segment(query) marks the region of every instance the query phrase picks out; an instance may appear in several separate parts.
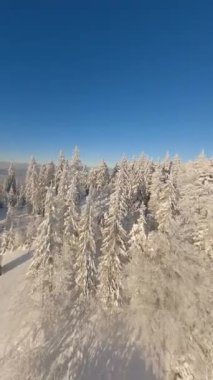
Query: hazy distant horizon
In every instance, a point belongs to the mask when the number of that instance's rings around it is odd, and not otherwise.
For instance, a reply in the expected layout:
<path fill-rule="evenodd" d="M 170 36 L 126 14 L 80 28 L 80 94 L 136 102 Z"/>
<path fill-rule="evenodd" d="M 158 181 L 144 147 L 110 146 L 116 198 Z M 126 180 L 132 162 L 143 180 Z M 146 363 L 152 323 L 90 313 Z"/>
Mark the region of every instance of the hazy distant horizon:
<path fill-rule="evenodd" d="M 140 157 L 143 154 L 148 157 L 156 161 L 158 160 L 162 160 L 167 154 L 171 157 L 178 155 L 182 161 L 190 161 L 196 159 L 203 151 L 207 157 L 212 158 L 213 156 L 206 153 L 204 149 L 200 149 L 197 153 L 191 157 L 185 157 L 181 156 L 178 152 L 171 154 L 168 150 L 161 156 L 150 156 L 147 152 L 143 151 L 137 154 L 130 156 L 124 153 L 118 156 L 117 160 L 108 160 L 100 156 L 99 160 L 93 161 L 88 160 L 86 156 L 80 150 L 80 156 L 84 164 L 88 166 L 95 166 L 99 164 L 103 159 L 108 165 L 112 167 L 124 157 L 127 157 L 128 159 L 132 159 Z M 21 165 L 27 166 L 33 156 L 39 164 L 47 163 L 53 161 L 56 165 L 59 157 L 60 151 L 63 151 L 66 159 L 71 159 L 72 155 L 72 151 L 67 154 L 61 149 L 53 158 L 48 157 L 45 159 L 35 155 L 33 153 L 27 158 L 22 160 L 20 159 L 13 159 L 12 157 L 7 159 L 1 158 L 0 154 L 0 168 L 8 167 L 12 163 L 17 166 Z"/>

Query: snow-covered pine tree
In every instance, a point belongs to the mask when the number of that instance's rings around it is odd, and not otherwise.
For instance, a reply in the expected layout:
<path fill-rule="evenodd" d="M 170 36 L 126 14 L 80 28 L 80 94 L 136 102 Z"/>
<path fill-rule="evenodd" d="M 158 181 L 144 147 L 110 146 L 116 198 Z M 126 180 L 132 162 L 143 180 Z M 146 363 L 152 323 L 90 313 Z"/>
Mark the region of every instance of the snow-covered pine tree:
<path fill-rule="evenodd" d="M 107 164 L 103 159 L 97 167 L 97 186 L 96 184 L 97 190 L 102 189 L 109 185 L 110 177 L 109 168 Z"/>
<path fill-rule="evenodd" d="M 181 179 L 183 170 L 183 166 L 181 162 L 180 157 L 177 155 L 175 155 L 172 161 L 171 173 L 172 175 L 174 186 L 177 188 L 179 188 L 181 184 Z"/>
<path fill-rule="evenodd" d="M 31 213 L 35 214 L 39 213 L 39 182 L 38 167 L 37 163 L 34 158 L 32 158 L 27 171 L 25 185 L 25 196 L 28 209 L 28 212 Z"/>
<path fill-rule="evenodd" d="M 39 214 L 43 215 L 44 216 L 45 201 L 47 188 L 46 187 L 46 165 L 42 165 L 40 168 L 39 172 L 38 181 L 38 206 Z"/>
<path fill-rule="evenodd" d="M 77 146 L 74 149 L 72 157 L 70 161 L 69 167 L 70 166 L 71 177 L 75 175 L 77 173 L 83 171 L 83 166 L 82 162 L 80 158 L 80 152 Z"/>
<path fill-rule="evenodd" d="M 95 295 L 97 286 L 97 255 L 96 242 L 98 230 L 97 220 L 96 197 L 96 193 L 94 190 L 90 189 L 89 195 L 87 196 L 86 203 L 83 208 L 79 228 L 78 255 L 76 259 L 76 283 L 78 291 L 80 295 L 92 296 Z"/>
<path fill-rule="evenodd" d="M 77 258 L 78 250 L 79 225 L 80 215 L 79 198 L 78 189 L 77 176 L 75 175 L 72 180 L 67 193 L 65 201 L 66 203 L 66 210 L 64 216 L 64 226 L 63 249 L 65 277 L 64 280 L 66 289 L 73 289 L 75 285 L 75 279 L 76 275 L 75 270 L 75 263 Z"/>
<path fill-rule="evenodd" d="M 0 209 L 4 207 L 6 204 L 6 198 L 4 188 L 2 184 L 0 184 Z"/>
<path fill-rule="evenodd" d="M 192 244 L 185 242 L 181 224 L 177 223 L 175 233 L 170 228 L 166 234 L 160 230 L 151 232 L 148 236 L 145 244 L 133 245 L 134 249 L 127 273 L 128 293 L 130 297 L 130 308 L 128 313 L 129 323 L 138 342 L 142 347 L 144 355 L 149 358 L 157 375 L 163 378 L 172 379 L 176 376 L 189 373 L 197 380 L 205 377 L 204 375 L 211 366 L 211 341 L 212 337 L 208 337 L 209 332 L 205 335 L 205 326 L 209 325 L 211 318 L 209 313 L 213 299 L 213 294 L 209 287 L 212 269 L 208 270 L 208 261 L 202 259 L 196 252 Z M 206 288 L 210 289 L 207 297 Z M 185 371 L 187 365 L 189 371 Z M 168 333 L 173 330 L 173 334 Z M 197 319 L 199 314 L 199 322 Z"/>
<path fill-rule="evenodd" d="M 55 174 L 55 189 L 57 195 L 58 193 L 58 188 L 61 177 L 65 164 L 66 160 L 65 159 L 64 153 L 61 151 L 59 155 L 58 164 L 56 167 Z"/>
<path fill-rule="evenodd" d="M 7 212 L 5 220 L 5 226 L 8 231 L 12 225 L 15 215 L 15 208 L 9 204 L 7 210 Z"/>
<path fill-rule="evenodd" d="M 142 169 L 138 167 L 138 163 L 135 159 L 133 162 L 129 162 L 129 198 L 135 210 L 139 208 L 143 198 L 144 186 L 144 181 L 143 174 L 141 170 Z"/>
<path fill-rule="evenodd" d="M 116 179 L 117 174 L 118 174 L 119 169 L 119 165 L 120 164 L 116 163 L 112 171 L 110 178 L 110 190 L 113 191 Z"/>
<path fill-rule="evenodd" d="M 57 193 L 59 201 L 60 200 L 65 200 L 70 182 L 70 176 L 68 163 L 66 160 L 63 165 L 63 168 L 60 177 L 58 181 L 58 188 Z"/>
<path fill-rule="evenodd" d="M 144 174 L 145 168 L 144 163 L 141 157 L 140 160 L 128 161 L 126 164 L 126 184 L 123 185 L 127 190 L 127 197 L 128 209 L 127 228 L 129 232 L 132 227 L 136 222 L 139 216 L 142 203 L 147 203 L 147 199 L 146 186 Z"/>
<path fill-rule="evenodd" d="M 95 168 L 91 168 L 88 175 L 88 179 L 87 188 L 88 188 L 88 190 L 91 185 L 94 189 L 96 187 L 97 179 L 97 169 L 98 171 L 97 167 L 93 167 Z"/>
<path fill-rule="evenodd" d="M 99 169 L 97 175 L 97 188 L 99 189 L 103 189 L 108 186 L 109 182 L 109 169 L 105 161 L 103 160 L 99 166 Z"/>
<path fill-rule="evenodd" d="M 98 194 L 99 193 L 102 191 L 106 191 L 107 187 L 108 189 L 109 181 L 109 170 L 105 162 L 103 160 L 100 165 L 91 169 L 90 170 L 88 176 L 88 184 L 87 182 L 88 189 L 91 185 L 92 187 L 92 188 L 97 190 Z"/>
<path fill-rule="evenodd" d="M 58 182 L 58 188 L 56 198 L 57 208 L 56 206 L 56 211 L 58 222 L 58 235 L 60 235 L 60 239 L 63 240 L 65 225 L 64 227 L 65 218 L 65 214 L 67 210 L 68 205 L 67 207 L 66 201 L 68 190 L 70 184 L 69 169 L 68 162 L 66 161 L 65 160 L 64 164 L 59 181 Z"/>
<path fill-rule="evenodd" d="M 39 197 L 38 195 L 39 203 L 39 213 L 43 216 L 44 216 L 45 210 L 45 204 L 46 194 L 48 187 L 49 187 L 55 183 L 55 176 L 54 178 L 55 168 L 53 162 L 50 162 L 50 163 L 42 165 L 40 168 L 39 175 L 39 180 L 38 178 L 39 186 Z"/>
<path fill-rule="evenodd" d="M 5 255 L 9 250 L 9 252 L 13 251 L 15 247 L 15 243 L 14 228 L 13 222 L 11 222 L 8 228 L 8 230 L 6 224 L 1 235 L 0 244 L 0 255 Z"/>
<path fill-rule="evenodd" d="M 16 250 L 16 242 L 17 244 L 15 237 L 15 230 L 13 222 L 12 223 L 10 228 L 7 232 L 7 234 L 8 246 L 7 244 L 8 251 L 12 252 L 15 248 Z"/>
<path fill-rule="evenodd" d="M 148 204 L 150 197 L 151 186 L 153 171 L 154 173 L 154 163 L 153 161 L 148 159 L 149 158 L 145 158 L 144 169 L 144 173 L 145 191 L 145 196 L 144 203 L 148 208 Z"/>
<path fill-rule="evenodd" d="M 12 226 L 9 231 L 5 228 L 4 229 L 1 235 L 0 246 L 0 276 L 2 273 L 2 264 L 3 258 L 7 251 L 10 250 L 11 246 L 11 233 L 8 232 L 11 231 Z"/>
<path fill-rule="evenodd" d="M 64 225 L 65 225 L 64 234 L 65 239 L 68 241 L 74 236 L 78 237 L 79 220 L 80 210 L 79 203 L 78 184 L 77 180 L 77 176 L 74 176 L 68 189 L 65 200 L 66 204 L 65 222 Z"/>
<path fill-rule="evenodd" d="M 213 194 L 213 188 L 212 183 L 207 180 L 207 176 L 213 176 L 213 170 L 209 161 L 204 156 L 200 156 L 191 166 L 187 167 L 183 184 L 181 187 L 180 208 L 181 216 L 185 227 L 184 231 L 186 240 L 192 241 L 196 249 L 201 253 L 206 254 L 212 257 L 212 228 L 213 208 L 212 204 Z M 190 168 L 190 174 L 187 173 Z"/>
<path fill-rule="evenodd" d="M 213 259 L 213 186 L 211 183 L 207 183 L 206 186 L 208 189 L 208 194 L 209 200 L 206 204 L 206 209 L 207 213 L 204 212 L 204 214 L 206 218 L 206 224 L 204 238 L 204 249 L 206 254 Z"/>
<path fill-rule="evenodd" d="M 46 165 L 46 172 L 45 177 L 46 179 L 45 183 L 46 181 L 46 186 L 48 187 L 54 184 L 55 182 L 55 166 L 53 162 L 52 161 L 47 164 Z"/>
<path fill-rule="evenodd" d="M 175 217 L 178 213 L 178 198 L 179 196 L 177 188 L 175 188 L 173 181 L 173 180 L 171 173 L 165 183 L 161 186 L 158 197 L 158 205 L 156 213 L 156 218 L 158 225 L 158 229 L 162 231 L 168 231 L 168 230 L 171 226 L 171 222 L 174 221 Z"/>
<path fill-rule="evenodd" d="M 140 205 L 142 201 L 147 208 L 150 194 L 151 176 L 152 178 L 153 168 L 153 162 L 150 160 L 143 154 L 139 159 L 134 162 L 135 180 L 135 191 L 137 187 L 136 198 L 139 205 Z"/>
<path fill-rule="evenodd" d="M 16 192 L 16 175 L 14 167 L 15 166 L 11 163 L 8 169 L 8 173 L 5 184 L 5 191 L 9 193 L 11 186 L 15 195 Z"/>
<path fill-rule="evenodd" d="M 129 253 L 132 260 L 135 256 L 139 254 L 139 255 L 143 254 L 146 248 L 147 234 L 146 222 L 145 213 L 145 208 L 144 204 L 142 204 L 139 210 L 139 217 L 137 221 L 133 226 L 130 235 L 130 244 Z"/>
<path fill-rule="evenodd" d="M 54 278 L 61 258 L 61 247 L 62 243 L 58 234 L 58 220 L 57 220 L 53 187 L 50 187 L 47 192 L 46 196 L 45 205 L 45 213 L 44 218 L 40 225 L 39 225 L 34 247 L 34 254 L 32 263 L 30 267 L 29 273 L 34 277 L 35 281 L 35 287 L 42 295 L 42 299 L 45 295 L 53 292 L 55 284 Z"/>
<path fill-rule="evenodd" d="M 77 178 L 78 186 L 79 198 L 83 204 L 85 199 L 88 179 L 87 180 L 88 175 L 88 171 L 86 167 L 83 164 L 80 158 L 80 152 L 79 150 L 76 146 L 74 149 L 73 155 L 71 159 L 69 164 L 70 172 L 70 176 L 71 180 L 76 174 Z"/>
<path fill-rule="evenodd" d="M 8 237 L 6 229 L 4 229 L 0 237 L 0 275 L 2 275 L 2 266 L 4 254 L 6 253 L 8 246 Z"/>
<path fill-rule="evenodd" d="M 125 165 L 121 165 L 116 176 L 115 187 L 114 192 L 111 194 L 110 199 L 109 210 L 106 216 L 102 233 L 103 237 L 101 251 L 102 256 L 99 267 L 99 291 L 98 291 L 100 300 L 107 306 L 119 306 L 124 302 L 125 296 L 123 290 L 122 279 L 123 281 L 123 266 L 128 262 L 127 245 L 127 233 L 123 226 L 128 210 L 126 199 L 126 191 L 123 186 L 125 181 Z"/>
<path fill-rule="evenodd" d="M 164 164 L 156 163 L 155 170 L 152 176 L 152 182 L 150 188 L 151 193 L 150 195 L 150 199 L 148 203 L 149 219 L 149 230 L 158 229 L 166 231 L 170 226 L 171 222 L 178 213 L 178 208 L 179 190 L 175 185 L 173 179 L 171 171 L 171 163 L 169 164 L 168 161 L 166 166 Z"/>
<path fill-rule="evenodd" d="M 171 172 L 173 163 L 170 157 L 169 152 L 167 152 L 162 162 L 162 174 L 166 177 L 164 178 L 168 178 L 168 177 Z"/>
<path fill-rule="evenodd" d="M 17 199 L 17 193 L 16 176 L 15 169 L 13 164 L 11 163 L 8 170 L 8 175 L 5 182 L 5 191 L 7 195 L 7 199 L 9 204 L 13 206 L 15 206 Z"/>
<path fill-rule="evenodd" d="M 132 228 L 133 224 L 136 222 L 138 215 L 138 210 L 140 203 L 139 198 L 138 198 L 140 190 L 139 189 L 140 184 L 138 183 L 137 182 L 137 174 L 135 168 L 134 162 L 128 161 L 128 160 L 124 158 L 119 165 L 120 169 L 122 172 L 122 179 L 123 197 L 126 198 L 126 202 L 127 208 L 126 216 L 123 222 L 123 226 L 128 233 L 129 233 Z"/>
<path fill-rule="evenodd" d="M 150 188 L 150 197 L 148 205 L 149 212 L 155 217 L 155 216 L 158 206 L 159 193 L 162 186 L 165 181 L 164 175 L 163 177 L 162 174 L 162 167 L 160 163 L 161 162 L 156 162 L 154 166 L 154 170 L 152 174 Z"/>
<path fill-rule="evenodd" d="M 17 193 L 14 193 L 14 191 L 12 187 L 11 186 L 9 193 L 7 193 L 7 203 L 13 207 L 15 207 L 17 203 Z"/>
<path fill-rule="evenodd" d="M 88 191 L 93 188 L 96 192 L 97 201 L 99 210 L 99 221 L 100 225 L 103 225 L 104 215 L 108 209 L 109 199 L 109 191 L 110 193 L 109 184 L 109 170 L 105 162 L 103 161 L 99 166 L 94 168 L 90 170 L 88 178 Z"/>
<path fill-rule="evenodd" d="M 21 184 L 19 189 L 17 202 L 17 206 L 18 208 L 22 208 L 24 207 L 26 203 L 25 194 L 25 189 L 24 184 Z"/>

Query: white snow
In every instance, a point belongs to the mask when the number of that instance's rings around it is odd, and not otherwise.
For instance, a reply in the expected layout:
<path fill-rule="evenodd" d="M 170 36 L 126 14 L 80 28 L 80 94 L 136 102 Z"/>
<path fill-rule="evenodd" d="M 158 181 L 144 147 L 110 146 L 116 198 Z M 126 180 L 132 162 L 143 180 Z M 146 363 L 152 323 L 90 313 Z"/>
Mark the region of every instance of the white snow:
<path fill-rule="evenodd" d="M 3 273 L 0 277 L 0 363 L 1 367 L 0 374 L 0 379 L 5 380 L 17 380 L 14 376 L 14 369 L 17 365 L 17 361 L 21 352 L 23 341 L 25 337 L 29 332 L 31 327 L 36 321 L 37 314 L 34 310 L 30 310 L 27 300 L 28 289 L 26 289 L 26 273 L 30 263 L 31 255 L 27 250 L 23 250 L 5 254 L 3 265 Z M 153 375 L 145 370 L 145 365 L 138 357 L 134 357 L 130 362 L 126 372 L 121 374 L 121 368 L 115 368 L 114 374 L 106 373 L 105 367 L 106 357 L 104 361 L 103 368 L 94 368 L 89 374 L 85 373 L 80 380 L 155 380 Z M 63 380 L 59 379 L 54 377 L 54 380 Z M 28 380 L 23 377 L 22 380 Z"/>
<path fill-rule="evenodd" d="M 25 275 L 31 255 L 28 251 L 18 251 L 16 252 L 6 254 L 3 259 L 3 273 L 0 277 L 0 353 L 1 373 L 0 378 L 6 380 L 13 379 L 13 364 L 12 360 L 13 356 L 19 348 L 19 345 L 31 324 L 32 322 L 32 316 L 27 307 L 25 300 L 26 289 L 25 288 Z"/>

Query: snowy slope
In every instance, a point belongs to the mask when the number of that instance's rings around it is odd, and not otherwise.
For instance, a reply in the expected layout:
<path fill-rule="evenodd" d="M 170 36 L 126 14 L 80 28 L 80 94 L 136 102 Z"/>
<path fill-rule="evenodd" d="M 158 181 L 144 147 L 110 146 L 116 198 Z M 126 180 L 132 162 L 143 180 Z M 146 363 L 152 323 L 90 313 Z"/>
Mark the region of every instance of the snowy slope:
<path fill-rule="evenodd" d="M 29 313 L 25 304 L 25 296 L 24 298 L 25 291 L 24 284 L 25 275 L 31 255 L 26 251 L 21 251 L 17 252 L 9 253 L 4 257 L 3 268 L 3 274 L 0 278 L 0 352 L 1 374 L 0 378 L 5 380 L 13 378 L 12 371 L 13 367 L 12 363 L 13 353 L 17 353 L 19 345 L 32 321 L 32 315 Z"/>
<path fill-rule="evenodd" d="M 3 351 L 3 347 L 6 351 L 7 350 L 9 343 L 14 337 L 16 332 L 19 327 L 20 323 L 19 314 L 20 313 L 16 314 L 18 307 L 18 298 L 22 291 L 23 287 L 23 279 L 27 264 L 27 260 L 30 256 L 25 252 L 15 252 L 6 256 L 4 262 L 3 274 L 0 278 L 0 297 L 1 301 L 0 308 L 0 355 Z"/>
<path fill-rule="evenodd" d="M 5 380 L 15 380 L 14 373 L 14 364 L 17 360 L 18 355 L 22 342 L 25 336 L 36 321 L 36 315 L 35 310 L 29 310 L 29 306 L 26 301 L 27 299 L 27 290 L 25 286 L 25 275 L 30 262 L 31 256 L 27 251 L 20 251 L 5 255 L 3 274 L 0 278 L 0 362 L 1 368 L 0 375 L 0 379 Z M 116 370 L 114 374 L 105 373 L 102 368 L 91 370 L 89 374 L 85 373 L 82 379 L 78 380 L 155 380 L 151 373 L 146 372 L 144 363 L 136 357 L 131 360 L 131 361 L 125 374 L 118 375 L 118 372 L 121 373 L 120 369 Z M 56 380 L 63 380 L 61 379 L 53 378 Z M 27 380 L 23 378 L 22 380 Z"/>

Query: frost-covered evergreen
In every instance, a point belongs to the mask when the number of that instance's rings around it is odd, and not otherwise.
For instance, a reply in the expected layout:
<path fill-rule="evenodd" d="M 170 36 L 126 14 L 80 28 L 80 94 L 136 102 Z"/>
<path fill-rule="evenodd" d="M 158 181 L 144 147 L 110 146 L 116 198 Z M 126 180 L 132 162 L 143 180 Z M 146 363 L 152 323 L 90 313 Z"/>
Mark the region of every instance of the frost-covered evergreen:
<path fill-rule="evenodd" d="M 97 220 L 97 213 L 95 197 L 95 193 L 91 190 L 86 200 L 86 204 L 84 205 L 80 222 L 79 227 L 78 254 L 76 258 L 76 262 L 75 266 L 76 270 L 76 284 L 80 294 L 87 295 L 94 295 L 96 291 L 97 281 L 97 274 L 96 239 L 98 231 Z"/>
<path fill-rule="evenodd" d="M 54 192 L 52 187 L 50 187 L 47 192 L 45 203 L 45 214 L 44 219 L 39 226 L 37 235 L 34 247 L 34 254 L 32 263 L 30 269 L 30 274 L 37 279 L 37 288 L 41 288 L 42 296 L 48 292 L 52 292 L 54 288 L 54 277 L 56 269 L 60 260 L 62 242 L 58 233 L 59 228 L 56 211 L 56 207 L 54 199 Z"/>
<path fill-rule="evenodd" d="M 60 177 L 58 181 L 58 188 L 57 192 L 58 198 L 62 200 L 65 199 L 68 189 L 70 181 L 69 174 L 69 168 L 68 163 L 69 162 L 65 161 L 63 167 L 63 169 L 61 173 Z"/>
<path fill-rule="evenodd" d="M 78 249 L 79 231 L 80 210 L 79 203 L 79 197 L 77 184 L 77 176 L 75 175 L 72 180 L 65 198 L 65 204 L 66 210 L 64 216 L 64 237 L 63 242 L 64 262 L 66 277 L 64 280 L 65 282 L 65 287 L 69 289 L 73 289 L 75 285 L 76 274 L 75 267 L 76 260 L 79 253 Z"/>
<path fill-rule="evenodd" d="M 70 185 L 67 192 L 65 200 L 66 204 L 65 223 L 64 236 L 67 241 L 71 240 L 73 236 L 77 237 L 78 235 L 80 210 L 79 201 L 78 187 L 77 176 L 74 176 Z"/>
<path fill-rule="evenodd" d="M 9 230 L 4 229 L 2 233 L 1 232 L 0 241 L 0 276 L 2 273 L 2 264 L 4 255 L 13 248 L 13 237 L 14 239 L 13 231 L 13 227 L 11 226 Z"/>
<path fill-rule="evenodd" d="M 103 303 L 109 306 L 116 306 L 121 305 L 124 301 L 125 297 L 123 289 L 123 266 L 128 262 L 127 243 L 127 233 L 123 227 L 124 221 L 128 211 L 127 208 L 125 189 L 123 187 L 125 179 L 125 171 L 124 166 L 121 166 L 116 176 L 115 189 L 110 198 L 109 210 L 106 216 L 102 233 L 103 237 L 101 251 L 102 255 L 99 270 L 99 297 Z"/>
<path fill-rule="evenodd" d="M 180 211 L 184 226 L 185 239 L 194 243 L 195 248 L 202 254 L 206 254 L 212 257 L 212 220 L 213 210 L 212 206 L 213 192 L 213 182 L 211 182 L 211 178 L 213 178 L 213 168 L 209 159 L 208 161 L 204 155 L 200 155 L 196 161 L 187 164 L 185 170 L 184 175 L 182 175 L 182 182 L 180 186 L 180 191 L 181 195 L 180 200 L 180 205 L 181 209 Z"/>
<path fill-rule="evenodd" d="M 57 195 L 58 191 L 59 183 L 60 182 L 63 170 L 64 170 L 64 167 L 66 162 L 65 157 L 63 152 L 61 151 L 59 156 L 58 165 L 56 166 L 55 177 L 55 190 Z"/>
<path fill-rule="evenodd" d="M 80 152 L 77 146 L 76 148 L 75 146 L 72 157 L 70 161 L 70 166 L 71 176 L 73 176 L 77 173 L 82 171 L 83 170 L 83 166 L 82 162 L 80 158 Z"/>
<path fill-rule="evenodd" d="M 136 224 L 133 225 L 130 236 L 130 253 L 131 257 L 132 257 L 138 254 L 143 254 L 143 253 L 146 249 L 146 245 L 147 237 L 146 228 L 145 207 L 142 203 L 140 210 L 139 211 L 139 217 Z"/>
<path fill-rule="evenodd" d="M 10 205 L 14 206 L 16 204 L 17 198 L 17 191 L 16 176 L 15 169 L 12 163 L 10 164 L 8 171 L 8 175 L 5 182 L 5 191 L 7 195 L 7 200 L 9 204 Z"/>
<path fill-rule="evenodd" d="M 45 202 L 46 194 L 48 187 L 49 187 L 54 184 L 55 180 L 55 167 L 52 161 L 50 163 L 42 165 L 40 168 L 39 173 L 38 180 L 39 186 L 38 184 L 39 189 L 38 198 L 38 205 L 39 213 L 40 215 L 44 215 L 45 209 Z"/>
<path fill-rule="evenodd" d="M 176 225 L 176 231 L 172 230 L 166 234 L 161 231 L 152 231 L 148 236 L 144 244 L 144 237 L 143 230 L 140 244 L 136 241 L 132 246 L 133 252 L 129 267 L 128 279 L 130 303 L 129 323 L 140 343 L 147 360 L 151 362 L 157 374 L 161 374 L 163 378 L 170 379 L 187 372 L 184 368 L 188 366 L 192 376 L 196 379 L 200 379 L 211 367 L 211 335 L 205 334 L 203 328 L 196 320 L 198 315 L 202 315 L 202 326 L 211 324 L 209 315 L 213 299 L 213 294 L 209 287 L 211 275 L 207 268 L 208 262 L 202 260 L 190 244 L 184 242 L 181 226 Z M 205 292 L 206 288 L 210 289 L 207 297 Z"/>
<path fill-rule="evenodd" d="M 109 203 L 110 185 L 109 183 L 110 179 L 109 174 L 109 170 L 105 162 L 103 160 L 102 162 L 99 166 L 94 168 L 90 170 L 88 177 L 88 192 L 92 190 L 95 190 L 97 206 L 99 210 L 98 220 L 101 227 L 102 225 L 103 227 L 104 220 L 104 216 L 108 209 Z"/>
<path fill-rule="evenodd" d="M 71 159 L 69 163 L 70 178 L 72 179 L 75 175 L 77 178 L 78 185 L 79 199 L 83 202 L 84 200 L 86 195 L 87 185 L 87 180 L 88 172 L 86 168 L 83 164 L 80 157 L 80 153 L 79 148 L 75 147 L 72 158 Z"/>
<path fill-rule="evenodd" d="M 171 173 L 166 181 L 161 187 L 159 191 L 158 200 L 158 205 L 156 213 L 156 218 L 158 225 L 158 229 L 164 231 L 166 231 L 170 226 L 172 220 L 174 219 L 178 212 L 178 194 L 177 190 L 174 186 L 173 179 L 171 175 Z"/>
<path fill-rule="evenodd" d="M 123 358 L 129 351 L 140 350 L 157 374 L 161 374 L 165 380 L 179 379 L 184 380 L 213 380 L 213 293 L 212 289 L 213 229 L 213 161 L 202 154 L 194 161 L 182 162 L 178 156 L 172 158 L 168 155 L 161 161 L 154 161 L 143 155 L 133 160 L 124 159 L 111 170 L 104 161 L 96 167 L 89 169 L 81 161 L 79 152 L 76 147 L 72 158 L 68 163 L 62 152 L 55 168 L 53 163 L 39 166 L 33 158 L 26 174 L 25 189 L 17 188 L 18 205 L 27 203 L 29 214 L 25 214 L 25 209 L 9 206 L 6 218 L 0 224 L 1 256 L 14 247 L 14 237 L 21 223 L 23 229 L 27 222 L 24 245 L 32 249 L 33 257 L 30 269 L 30 285 L 43 300 L 43 311 L 41 328 L 44 333 L 44 342 L 36 348 L 39 358 L 47 346 L 52 348 L 44 352 L 50 363 L 56 351 L 55 344 L 70 371 L 69 378 L 80 379 L 80 367 L 85 365 L 84 352 L 89 351 L 88 362 L 105 349 L 103 343 L 106 319 L 125 330 L 121 340 L 125 339 L 125 349 L 121 344 L 115 354 Z M 56 337 L 50 337 L 53 324 Z M 105 351 L 113 346 L 112 338 Z M 65 342 L 73 342 L 73 346 L 68 348 Z M 33 374 L 27 378 L 44 378 Z M 14 177 L 11 169 L 9 185 Z M 49 322 L 50 309 L 54 318 Z M 7 188 L 9 195 L 13 185 Z"/>
<path fill-rule="evenodd" d="M 19 189 L 18 197 L 17 202 L 17 206 L 18 208 L 22 208 L 24 207 L 26 202 L 25 195 L 25 188 L 24 184 L 22 184 Z"/>
<path fill-rule="evenodd" d="M 46 187 L 46 165 L 42 165 L 40 168 L 39 172 L 38 181 L 38 187 L 39 191 L 38 198 L 38 205 L 39 213 L 42 215 L 44 215 L 45 209 L 45 201 L 47 188 Z"/>
<path fill-rule="evenodd" d="M 7 252 L 8 246 L 8 238 L 7 231 L 5 230 L 1 233 L 0 246 L 0 275 L 2 275 L 2 271 L 3 257 L 6 252 Z"/>
<path fill-rule="evenodd" d="M 40 198 L 39 200 L 40 195 L 39 178 L 39 172 L 38 165 L 35 159 L 33 158 L 32 158 L 27 171 L 25 185 L 25 196 L 27 204 L 28 210 L 30 212 L 34 214 L 35 214 L 39 213 L 40 209 L 39 204 Z"/>
<path fill-rule="evenodd" d="M 7 230 L 9 230 L 13 223 L 13 221 L 15 217 L 15 208 L 13 207 L 9 204 L 7 210 L 5 221 L 5 226 Z"/>
<path fill-rule="evenodd" d="M 91 169 L 88 177 L 89 185 L 96 189 L 100 191 L 104 191 L 108 185 L 109 183 L 109 170 L 106 163 L 103 160 L 102 163 L 97 167 Z"/>

